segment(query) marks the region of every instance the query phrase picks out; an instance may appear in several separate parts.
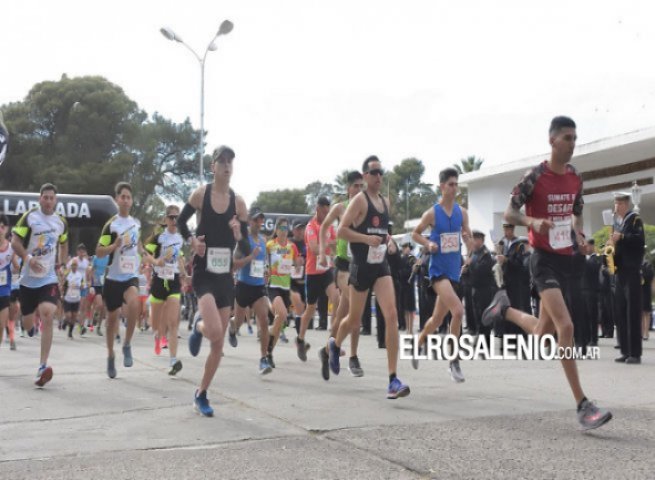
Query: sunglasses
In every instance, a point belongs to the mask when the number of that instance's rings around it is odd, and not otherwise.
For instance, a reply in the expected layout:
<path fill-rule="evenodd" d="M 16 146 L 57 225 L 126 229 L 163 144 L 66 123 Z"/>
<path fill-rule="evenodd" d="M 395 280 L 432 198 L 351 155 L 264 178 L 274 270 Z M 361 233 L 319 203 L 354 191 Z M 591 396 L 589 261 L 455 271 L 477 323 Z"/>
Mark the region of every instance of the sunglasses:
<path fill-rule="evenodd" d="M 288 231 L 288 226 L 286 225 L 279 225 L 277 229 L 281 231 Z"/>
<path fill-rule="evenodd" d="M 370 175 L 376 175 L 383 176 L 384 174 L 384 170 L 382 169 L 372 169 L 367 172 L 366 173 Z"/>
<path fill-rule="evenodd" d="M 178 215 L 171 214 L 166 216 L 168 219 L 175 220 L 178 218 Z"/>

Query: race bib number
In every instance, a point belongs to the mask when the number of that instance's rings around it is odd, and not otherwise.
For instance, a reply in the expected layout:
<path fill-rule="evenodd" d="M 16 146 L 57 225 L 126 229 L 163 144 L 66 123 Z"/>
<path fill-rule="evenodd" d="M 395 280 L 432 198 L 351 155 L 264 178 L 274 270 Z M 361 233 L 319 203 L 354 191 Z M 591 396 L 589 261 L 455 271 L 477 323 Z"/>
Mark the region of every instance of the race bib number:
<path fill-rule="evenodd" d="M 571 247 L 572 245 L 571 218 L 566 220 L 558 221 L 553 222 L 555 226 L 549 230 L 549 243 L 552 248 L 556 250 Z"/>
<path fill-rule="evenodd" d="M 263 278 L 264 276 L 264 261 L 262 260 L 254 260 L 251 262 L 250 269 L 250 276 L 254 278 Z"/>
<path fill-rule="evenodd" d="M 81 295 L 81 291 L 79 287 L 80 286 L 70 286 L 68 290 L 68 297 L 75 300 L 80 299 Z"/>
<path fill-rule="evenodd" d="M 292 273 L 291 274 L 291 278 L 294 279 L 303 279 L 304 277 L 304 268 L 301 264 L 300 266 L 295 267 Z"/>
<path fill-rule="evenodd" d="M 0 286 L 4 286 L 7 285 L 7 272 L 6 270 L 2 270 L 1 272 L 0 270 Z"/>
<path fill-rule="evenodd" d="M 460 236 L 458 232 L 451 232 L 449 233 L 444 233 L 440 234 L 440 238 L 441 244 L 440 249 L 442 253 L 451 253 L 460 251 L 460 243 L 459 236 Z"/>
<path fill-rule="evenodd" d="M 293 264 L 293 259 L 283 258 L 280 261 L 278 268 L 278 273 L 282 274 L 283 275 L 287 275 L 291 273 L 292 272 Z"/>
<path fill-rule="evenodd" d="M 121 255 L 119 258 L 119 269 L 120 273 L 125 274 L 134 274 L 137 270 L 137 257 L 128 255 Z"/>
<path fill-rule="evenodd" d="M 207 270 L 212 273 L 220 274 L 230 273 L 230 265 L 231 251 L 227 248 L 207 248 Z"/>
<path fill-rule="evenodd" d="M 372 264 L 378 264 L 382 263 L 385 259 L 387 250 L 387 244 L 382 244 L 376 247 L 369 246 L 368 250 L 367 263 Z"/>
<path fill-rule="evenodd" d="M 166 264 L 161 269 L 161 278 L 165 280 L 174 280 L 175 276 L 174 268 L 171 264 Z"/>

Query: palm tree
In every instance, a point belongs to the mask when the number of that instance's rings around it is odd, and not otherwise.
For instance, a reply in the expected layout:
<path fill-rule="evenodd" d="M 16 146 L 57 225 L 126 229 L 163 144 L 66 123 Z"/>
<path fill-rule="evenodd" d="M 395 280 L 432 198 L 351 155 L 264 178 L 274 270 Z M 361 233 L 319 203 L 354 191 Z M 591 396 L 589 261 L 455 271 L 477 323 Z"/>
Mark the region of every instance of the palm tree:
<path fill-rule="evenodd" d="M 458 172 L 460 174 L 476 171 L 480 169 L 484 161 L 484 158 L 479 158 L 473 155 L 471 155 L 461 159 L 459 164 L 454 164 L 453 166 Z"/>

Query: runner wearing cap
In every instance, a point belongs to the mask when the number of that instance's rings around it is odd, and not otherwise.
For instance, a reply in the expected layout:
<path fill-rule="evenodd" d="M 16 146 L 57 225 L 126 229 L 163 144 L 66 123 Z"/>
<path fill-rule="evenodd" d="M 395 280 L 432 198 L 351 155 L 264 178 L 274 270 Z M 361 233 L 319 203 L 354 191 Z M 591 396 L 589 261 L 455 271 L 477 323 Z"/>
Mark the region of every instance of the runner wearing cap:
<path fill-rule="evenodd" d="M 235 269 L 237 270 L 236 299 L 234 323 L 230 325 L 229 337 L 230 343 L 235 348 L 237 344 L 236 332 L 246 317 L 248 307 L 254 311 L 260 334 L 260 352 L 259 373 L 263 375 L 271 373 L 272 369 L 268 359 L 268 347 L 269 343 L 268 322 L 269 303 L 266 293 L 265 277 L 267 252 L 265 238 L 260 232 L 265 218 L 264 213 L 257 207 L 252 207 L 249 212 L 250 222 L 250 229 L 248 237 L 250 245 L 250 253 L 245 255 L 237 248 L 233 260 Z"/>
<path fill-rule="evenodd" d="M 338 307 L 333 318 L 329 337 L 336 337 L 341 320 L 348 314 L 349 304 L 349 294 L 348 281 L 351 256 L 349 243 L 344 238 L 338 238 L 336 242 L 336 250 L 334 275 L 336 285 L 340 292 Z M 363 175 L 357 171 L 352 171 L 347 174 L 347 190 L 348 198 L 344 201 L 336 204 L 332 207 L 321 225 L 319 235 L 319 253 L 318 264 L 324 266 L 328 264 L 326 253 L 328 231 L 335 221 L 341 220 L 351 199 L 363 189 Z M 351 331 L 351 337 L 349 365 L 349 370 L 353 376 L 360 377 L 364 375 L 357 355 L 359 336 L 359 327 Z M 326 342 L 326 347 L 319 349 L 318 355 L 321 362 L 321 373 L 324 380 L 329 380 L 329 347 Z"/>

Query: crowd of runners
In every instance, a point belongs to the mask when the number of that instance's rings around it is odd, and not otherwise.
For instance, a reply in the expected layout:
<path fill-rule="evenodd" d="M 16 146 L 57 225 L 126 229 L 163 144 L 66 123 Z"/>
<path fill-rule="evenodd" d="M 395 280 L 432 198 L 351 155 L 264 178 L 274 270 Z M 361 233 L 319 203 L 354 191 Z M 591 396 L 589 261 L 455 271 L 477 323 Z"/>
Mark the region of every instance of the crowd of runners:
<path fill-rule="evenodd" d="M 6 216 L 0 216 L 0 339 L 7 330 L 11 350 L 17 349 L 15 335 L 40 335 L 41 351 L 35 384 L 41 388 L 53 378 L 53 369 L 48 363 L 55 324 L 71 339 L 86 334 L 104 335 L 107 349 L 106 373 L 109 378 L 117 377 L 115 344 L 121 344 L 123 368 L 133 367 L 132 339 L 136 328 L 153 329 L 155 354 L 168 348 L 171 376 L 183 369 L 177 342 L 182 302 L 190 318 L 188 347 L 191 357 L 198 357 L 204 340 L 207 353 L 202 377 L 194 394 L 194 405 L 203 416 L 214 415 L 207 394 L 222 360 L 225 337 L 236 348 L 240 328 L 254 319 L 260 344 L 259 373 L 266 376 L 276 368 L 274 357 L 277 343 L 285 340 L 285 328 L 292 320 L 297 332 L 295 345 L 299 361 L 308 362 L 306 332 L 315 315 L 319 298 L 326 295 L 332 308 L 332 320 L 323 344 L 316 348 L 323 379 L 340 374 L 344 343 L 349 336 L 348 370 L 357 378 L 365 374 L 358 352 L 362 316 L 371 290 L 375 295 L 384 333 L 388 370 L 387 399 L 410 396 L 410 388 L 398 375 L 399 322 L 412 332 L 413 316 L 399 316 L 396 299 L 404 295 L 393 281 L 388 258 L 400 249 L 388 233 L 392 203 L 381 194 L 384 170 L 377 156 L 370 156 L 348 175 L 347 199 L 336 204 L 321 196 L 309 223 L 278 217 L 271 236 L 263 232 L 265 213 L 256 207 L 248 209 L 243 198 L 232 190 L 230 182 L 236 163 L 234 150 L 220 146 L 212 155 L 213 182 L 196 188 L 182 208 L 167 206 L 163 220 L 148 238 L 142 238 L 141 222 L 130 215 L 133 200 L 131 184 L 120 182 L 114 190 L 118 213 L 104 225 L 91 258 L 85 245 L 77 245 L 76 256 L 69 258 L 67 221 L 55 212 L 58 191 L 52 183 L 41 186 L 38 206 L 28 211 L 11 227 Z M 582 179 L 570 163 L 576 142 L 576 125 L 569 117 L 555 117 L 548 130 L 552 155 L 527 173 L 511 193 L 505 220 L 529 229 L 531 280 L 541 302 L 536 316 L 512 304 L 504 288 L 486 300 L 477 333 L 504 320 L 533 335 L 555 334 L 561 347 L 574 345 L 574 323 L 566 302 L 575 252 L 584 247 Z M 458 171 L 448 167 L 439 173 L 439 201 L 425 212 L 411 235 L 413 242 L 422 248 L 428 288 L 436 295 L 433 309 L 419 332 L 419 346 L 444 323 L 452 335 L 460 336 L 467 310 L 457 290 L 463 270 L 463 254 L 479 251 L 466 209 L 457 203 Z M 577 407 L 578 422 L 586 429 L 597 428 L 613 418 L 609 411 L 599 408 L 585 396 L 574 358 L 560 361 Z M 635 326 L 629 323 L 620 334 L 623 360 L 641 357 L 641 350 L 631 350 Z M 619 251 L 632 233 L 618 229 L 608 242 Z M 459 360 L 449 362 L 451 379 L 459 383 L 465 380 Z M 638 230 L 641 220 L 634 215 L 630 224 Z M 195 230 L 192 234 L 188 223 L 195 214 Z"/>

